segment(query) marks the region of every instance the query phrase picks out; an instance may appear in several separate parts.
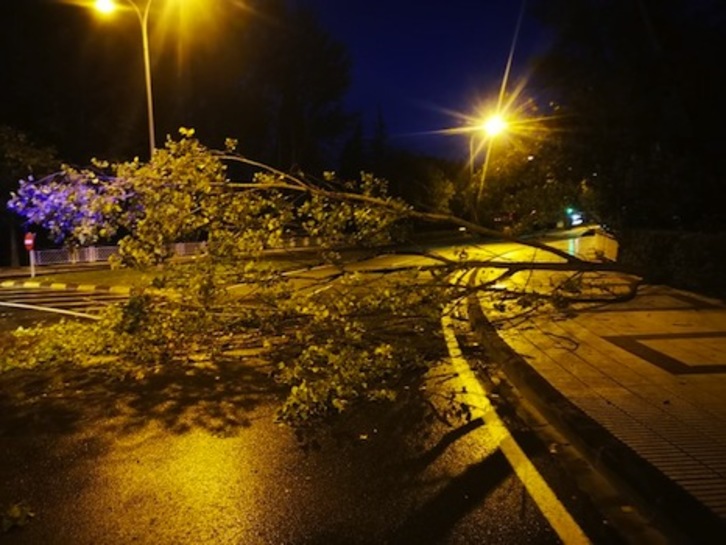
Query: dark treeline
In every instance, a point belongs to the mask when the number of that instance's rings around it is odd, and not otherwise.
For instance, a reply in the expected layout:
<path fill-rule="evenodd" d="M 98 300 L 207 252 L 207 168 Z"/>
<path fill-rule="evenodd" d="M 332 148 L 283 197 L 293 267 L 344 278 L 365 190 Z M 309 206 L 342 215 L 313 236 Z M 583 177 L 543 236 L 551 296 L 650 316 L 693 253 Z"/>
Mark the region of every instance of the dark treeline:
<path fill-rule="evenodd" d="M 155 0 L 148 22 L 157 148 L 169 134 L 176 138 L 178 127 L 193 127 L 201 141 L 213 148 L 221 148 L 226 138 L 237 139 L 239 152 L 284 170 L 319 174 L 324 170 L 337 170 L 355 180 L 363 170 L 390 178 L 393 192 L 429 208 L 447 207 L 451 197 L 448 173 L 457 170 L 445 162 L 393 149 L 386 139 L 382 117 L 376 127 L 362 128 L 355 113 L 344 111 L 342 103 L 349 86 L 351 66 L 345 46 L 332 38 L 303 3 L 280 0 L 257 0 L 178 3 Z M 85 166 L 94 157 L 115 161 L 149 157 L 148 129 L 140 20 L 128 9 L 105 18 L 91 8 L 92 2 L 60 2 L 56 0 L 29 0 L 0 4 L 0 18 L 5 24 L 0 37 L 0 71 L 5 75 L 0 91 L 0 125 L 10 130 L 3 152 L 2 198 L 4 203 L 20 177 L 48 168 L 48 162 L 20 165 L 5 160 L 11 155 L 33 155 L 37 149 L 54 148 L 56 161 Z M 3 207 L 0 213 L 5 224 L 20 227 Z M 435 179 L 436 190 L 428 191 L 428 179 Z M 11 144 L 22 137 L 23 147 Z M 185 5 L 198 11 L 181 11 Z"/>
<path fill-rule="evenodd" d="M 537 59 L 522 97 L 529 105 L 521 114 L 546 118 L 539 136 L 511 146 L 502 138 L 495 147 L 485 184 L 479 185 L 479 171 L 470 180 L 467 167 L 395 149 L 388 141 L 383 115 L 371 126 L 363 126 L 355 112 L 346 112 L 342 105 L 349 84 L 351 65 L 346 50 L 301 2 L 278 0 L 217 1 L 204 3 L 204 11 L 173 11 L 184 5 L 198 8 L 202 4 L 155 1 L 149 22 L 157 147 L 181 126 L 195 128 L 201 141 L 217 149 L 227 137 L 238 139 L 241 153 L 283 169 L 316 174 L 331 169 L 350 179 L 364 170 L 389 179 L 392 192 L 426 209 L 448 210 L 486 222 L 503 215 L 538 225 L 551 224 L 566 206 L 577 205 L 617 229 L 654 228 L 719 231 L 726 226 L 723 198 L 726 103 L 721 96 L 726 66 L 718 57 L 726 48 L 726 6 L 718 0 L 534 0 L 528 3 L 527 17 L 536 17 L 552 31 L 552 46 Z M 57 160 L 86 166 L 92 157 L 120 161 L 149 155 L 140 23 L 130 10 L 104 19 L 80 2 L 47 0 L 0 3 L 0 73 L 0 126 L 5 127 L 5 149 L 1 186 L 3 200 L 21 177 L 48 165 L 49 146 L 55 147 Z M 36 158 L 42 149 L 42 165 L 17 159 L 25 153 Z M 13 137 L 13 130 L 28 136 L 25 140 Z"/>
<path fill-rule="evenodd" d="M 312 13 L 292 9 L 281 0 L 235 2 L 223 0 L 206 4 L 201 12 L 173 11 L 184 3 L 154 2 L 149 20 L 149 28 L 157 146 L 162 145 L 166 134 L 176 135 L 179 126 L 194 127 L 202 140 L 217 148 L 228 137 L 238 139 L 243 152 L 280 167 L 322 168 L 350 126 L 349 118 L 340 105 L 348 86 L 349 64 L 345 49 L 320 27 Z M 63 159 L 85 164 L 93 156 L 114 159 L 148 156 L 145 91 L 139 19 L 129 10 L 105 18 L 83 5 L 46 0 L 28 0 L 1 4 L 0 17 L 5 24 L 0 37 L 0 59 L 5 82 L 0 90 L 0 123 L 11 126 L 57 148 Z"/>
<path fill-rule="evenodd" d="M 723 186 L 726 181 L 726 164 L 724 160 L 726 107 L 723 95 L 726 67 L 721 57 L 726 48 L 726 4 L 717 0 L 542 0 L 532 4 L 539 18 L 553 30 L 553 45 L 538 65 L 532 83 L 559 104 L 556 126 L 563 141 L 562 152 L 597 194 L 597 208 L 604 219 L 621 228 L 667 228 L 721 230 L 726 226 Z"/>

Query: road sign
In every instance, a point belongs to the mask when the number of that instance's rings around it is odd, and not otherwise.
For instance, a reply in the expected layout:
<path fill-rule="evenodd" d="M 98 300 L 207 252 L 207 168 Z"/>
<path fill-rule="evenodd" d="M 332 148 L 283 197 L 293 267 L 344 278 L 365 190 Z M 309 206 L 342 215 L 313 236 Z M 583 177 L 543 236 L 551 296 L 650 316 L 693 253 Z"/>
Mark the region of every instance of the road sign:
<path fill-rule="evenodd" d="M 25 234 L 24 240 L 24 244 L 27 251 L 32 251 L 34 248 L 35 233 L 29 232 Z"/>
<path fill-rule="evenodd" d="M 35 255 L 34 248 L 35 234 L 31 232 L 27 232 L 24 237 L 24 245 L 26 249 L 29 253 L 31 278 L 35 278 Z"/>

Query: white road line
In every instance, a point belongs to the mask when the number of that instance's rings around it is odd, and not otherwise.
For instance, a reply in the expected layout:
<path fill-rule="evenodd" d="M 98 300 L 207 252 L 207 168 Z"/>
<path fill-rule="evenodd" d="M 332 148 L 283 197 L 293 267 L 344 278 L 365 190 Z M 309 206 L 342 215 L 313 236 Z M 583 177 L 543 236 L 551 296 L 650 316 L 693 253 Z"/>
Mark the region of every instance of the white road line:
<path fill-rule="evenodd" d="M 472 419 L 481 418 L 485 423 L 495 447 L 499 447 L 520 480 L 546 519 L 565 545 L 578 545 L 591 543 L 587 536 L 563 505 L 513 437 L 491 404 L 482 385 L 462 355 L 455 333 L 451 317 L 453 308 L 449 308 L 444 313 L 441 321 L 445 339 L 456 377 L 452 379 L 459 387 L 460 395 L 470 408 Z"/>
<path fill-rule="evenodd" d="M 4 302 L 0 301 L 0 306 L 30 310 L 42 312 L 46 312 L 67 315 L 80 318 L 95 320 L 100 320 L 99 316 L 73 311 L 56 308 L 47 307 L 17 303 Z"/>

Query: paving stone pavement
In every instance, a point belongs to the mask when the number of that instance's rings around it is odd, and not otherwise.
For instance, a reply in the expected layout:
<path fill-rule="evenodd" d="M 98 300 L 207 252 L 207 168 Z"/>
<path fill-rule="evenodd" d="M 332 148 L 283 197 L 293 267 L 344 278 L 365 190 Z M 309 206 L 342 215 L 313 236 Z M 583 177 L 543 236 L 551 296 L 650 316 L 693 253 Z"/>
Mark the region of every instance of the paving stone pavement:
<path fill-rule="evenodd" d="M 726 533 L 726 305 L 721 301 L 664 286 L 639 285 L 636 297 L 618 302 L 600 301 L 624 294 L 641 279 L 617 273 L 589 273 L 572 281 L 572 294 L 583 299 L 594 296 L 595 301 L 576 303 L 565 309 L 520 308 L 509 295 L 502 298 L 480 297 L 481 308 L 500 336 L 519 357 L 519 367 L 526 366 L 527 380 L 552 403 L 566 404 L 569 422 L 581 430 L 592 448 L 598 449 L 625 479 L 677 518 L 679 513 L 689 517 L 681 523 L 703 526 L 705 534 L 715 532 L 723 538 Z M 540 293 L 564 282 L 562 274 L 539 272 L 518 275 L 500 285 L 502 290 L 526 288 Z"/>

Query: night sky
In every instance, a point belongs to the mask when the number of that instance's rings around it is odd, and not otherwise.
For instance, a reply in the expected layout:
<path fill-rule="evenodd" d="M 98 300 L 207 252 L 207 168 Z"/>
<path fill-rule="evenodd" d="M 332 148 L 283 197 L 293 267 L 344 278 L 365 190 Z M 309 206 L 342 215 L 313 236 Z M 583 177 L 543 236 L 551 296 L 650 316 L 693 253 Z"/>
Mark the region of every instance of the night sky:
<path fill-rule="evenodd" d="M 380 108 L 387 126 L 390 142 L 395 145 L 441 155 L 460 157 L 466 154 L 466 141 L 461 137 L 436 135 L 433 131 L 466 123 L 460 116 L 474 113 L 478 104 L 496 98 L 514 36 L 521 5 L 520 0 L 456 0 L 424 2 L 413 0 L 372 1 L 368 0 L 298 0 L 314 7 L 319 14 L 322 22 L 338 40 L 346 44 L 353 62 L 353 81 L 347 100 L 349 107 L 364 114 L 365 129 L 370 131 Z M 546 46 L 547 37 L 528 11 L 526 6 L 513 57 L 514 62 L 509 86 L 525 77 L 527 63 Z"/>
<path fill-rule="evenodd" d="M 522 0 L 290 0 L 301 7 L 310 7 L 317 13 L 322 27 L 347 48 L 352 64 L 352 82 L 344 104 L 350 112 L 361 114 L 365 136 L 372 136 L 379 111 L 385 123 L 390 145 L 457 159 L 467 156 L 466 137 L 435 134 L 439 130 L 468 124 L 465 115 L 475 115 L 480 103 L 496 99 L 515 33 Z M 146 144 L 139 141 L 139 120 L 144 116 L 143 92 L 138 44 L 138 23 L 128 14 L 106 22 L 85 8 L 94 0 L 23 0 L 22 6 L 1 0 L 0 15 L 12 28 L 7 38 L 2 37 L 1 72 L 21 77 L 30 95 L 5 77 L 1 121 L 38 135 L 40 140 L 52 144 L 62 140 L 73 157 L 102 152 L 83 140 L 83 135 L 53 123 L 53 103 L 66 112 L 77 111 L 74 128 L 110 123 L 97 114 L 112 104 L 124 116 L 113 122 L 119 150 L 129 149 L 129 142 L 138 142 L 137 153 L 142 153 Z M 509 88 L 526 76 L 526 65 L 546 43 L 546 35 L 538 26 L 527 8 L 517 42 Z M 246 24 L 255 24 L 255 15 L 244 10 L 244 0 L 194 0 L 205 6 L 205 16 L 238 18 L 243 32 Z M 169 115 L 162 110 L 175 99 L 176 90 L 163 87 L 161 69 L 153 70 L 158 136 L 169 130 Z M 154 0 L 151 23 L 152 29 L 167 1 Z M 196 35 L 215 36 L 215 32 L 201 30 L 203 21 L 193 21 Z M 29 115 L 50 120 L 39 128 L 27 122 Z M 114 66 L 115 73 L 101 73 L 100 65 Z M 159 48 L 152 42 L 152 63 L 160 54 Z M 58 127 L 53 134 L 43 134 L 47 127 Z M 177 116 L 178 123 L 195 123 Z M 136 97 L 133 106 L 128 106 L 129 97 Z M 260 17 L 256 24 L 268 24 Z"/>

